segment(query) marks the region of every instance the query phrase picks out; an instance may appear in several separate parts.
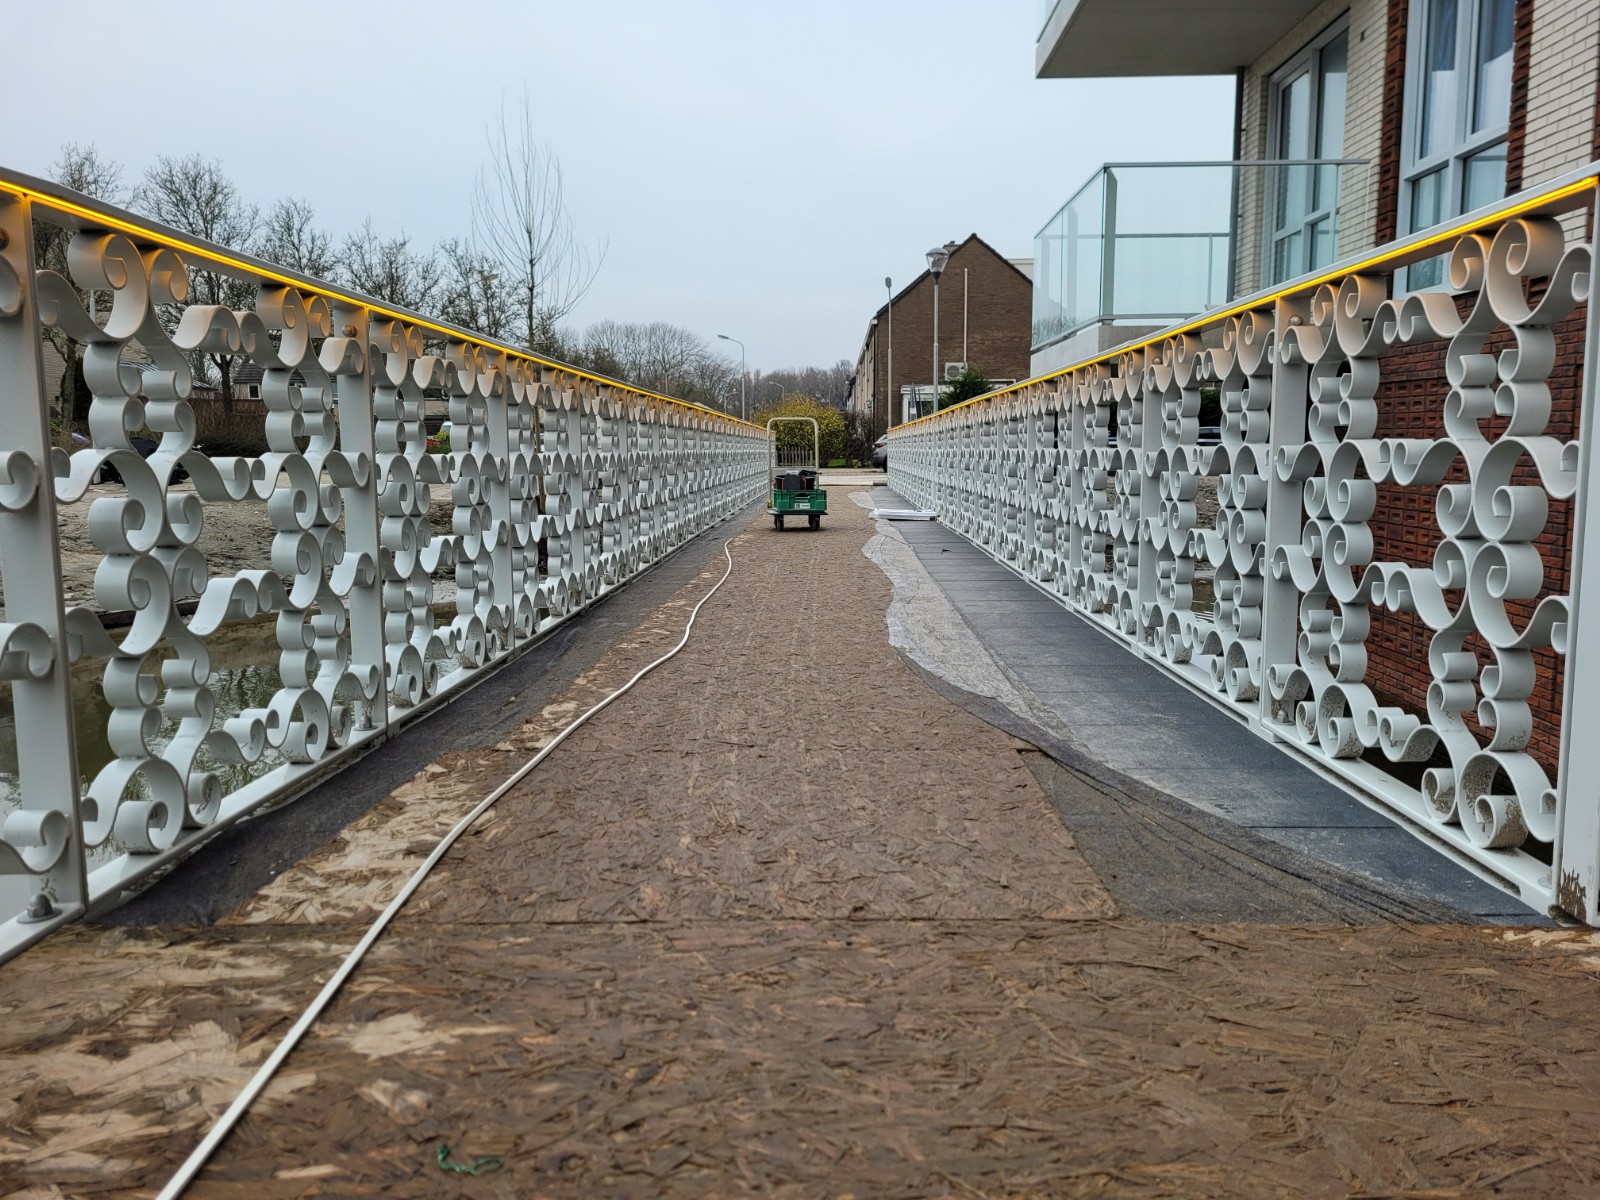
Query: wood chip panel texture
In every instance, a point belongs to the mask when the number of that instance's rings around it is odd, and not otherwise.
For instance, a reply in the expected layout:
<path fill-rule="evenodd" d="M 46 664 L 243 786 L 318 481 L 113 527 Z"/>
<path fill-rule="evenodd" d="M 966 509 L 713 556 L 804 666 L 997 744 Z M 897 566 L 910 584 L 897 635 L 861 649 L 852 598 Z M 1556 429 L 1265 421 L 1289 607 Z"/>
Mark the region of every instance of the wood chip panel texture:
<path fill-rule="evenodd" d="M 1592 935 L 1433 927 L 1321 928 L 1145 922 L 1122 917 L 1006 737 L 932 694 L 886 648 L 887 585 L 860 550 L 872 527 L 855 506 L 839 503 L 819 534 L 750 527 L 734 542 L 735 576 L 704 612 L 691 648 L 562 748 L 447 858 L 189 1193 L 193 1197 L 411 1196 L 570 1197 L 1540 1196 L 1588 1194 L 1600 1172 L 1600 1146 L 1583 1133 L 1600 1084 L 1591 1020 L 1598 944 Z M 29 952 L 0 973 L 0 1196 L 151 1196 L 262 1059 L 430 840 L 561 724 L 669 644 L 716 571 L 702 577 L 490 756 L 448 755 L 217 928 L 130 933 L 77 927 Z M 434 1161 L 440 1141 L 461 1157 L 504 1155 L 505 1171 L 471 1180 L 443 1174 Z"/>

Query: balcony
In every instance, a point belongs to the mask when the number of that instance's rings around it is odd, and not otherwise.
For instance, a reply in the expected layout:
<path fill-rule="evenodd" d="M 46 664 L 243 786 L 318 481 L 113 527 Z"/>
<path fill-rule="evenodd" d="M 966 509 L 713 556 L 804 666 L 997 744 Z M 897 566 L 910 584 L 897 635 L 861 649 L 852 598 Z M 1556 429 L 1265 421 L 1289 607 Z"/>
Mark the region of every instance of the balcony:
<path fill-rule="evenodd" d="M 1197 312 L 1201 312 L 1333 262 L 1351 238 L 1367 232 L 1359 218 L 1370 210 L 1371 168 L 1365 160 L 1326 159 L 1235 162 L 1105 164 L 1036 234 L 1033 345 L 1035 373 L 1103 350 Z"/>
<path fill-rule="evenodd" d="M 1256 59 L 1316 7 L 1313 0 L 1233 0 L 1227 5 L 1200 5 L 1178 0 L 1039 0 L 1037 13 L 1036 74 L 1038 78 L 1231 74 L 1239 65 Z"/>

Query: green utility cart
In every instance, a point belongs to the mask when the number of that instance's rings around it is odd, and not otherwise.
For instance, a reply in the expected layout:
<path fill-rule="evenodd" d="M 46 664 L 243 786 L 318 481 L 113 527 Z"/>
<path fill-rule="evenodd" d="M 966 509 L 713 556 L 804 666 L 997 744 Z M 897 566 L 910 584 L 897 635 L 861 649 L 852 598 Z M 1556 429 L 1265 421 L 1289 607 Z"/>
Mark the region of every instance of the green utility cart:
<path fill-rule="evenodd" d="M 818 529 L 827 510 L 826 492 L 818 486 L 820 466 L 820 438 L 817 420 L 807 417 L 778 417 L 768 420 L 770 498 L 767 511 L 772 516 L 775 530 L 782 531 L 786 517 L 807 517 L 809 529 Z M 778 426 L 809 423 L 809 439 L 803 430 L 790 430 L 787 437 L 780 436 Z"/>

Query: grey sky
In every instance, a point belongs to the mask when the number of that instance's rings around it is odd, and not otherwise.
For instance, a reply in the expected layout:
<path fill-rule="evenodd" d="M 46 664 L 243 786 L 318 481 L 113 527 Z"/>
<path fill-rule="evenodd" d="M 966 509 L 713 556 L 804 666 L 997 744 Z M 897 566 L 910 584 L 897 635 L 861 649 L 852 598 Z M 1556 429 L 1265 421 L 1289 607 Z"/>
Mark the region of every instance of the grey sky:
<path fill-rule="evenodd" d="M 11 42 L 6 104 L 0 107 L 0 164 L 43 175 L 64 141 L 91 141 L 136 177 L 159 153 L 217 156 L 248 197 L 265 205 L 284 193 L 305 197 L 336 236 L 371 216 L 378 231 L 404 230 L 423 243 L 466 232 L 473 174 L 483 155 L 483 124 L 525 85 L 561 162 L 580 236 L 610 239 L 608 260 L 574 321 L 657 319 L 745 340 L 752 369 L 824 364 L 855 355 L 887 274 L 901 284 L 922 270 L 927 247 L 976 232 L 1008 256 L 1032 255 L 1032 234 L 1101 161 L 1227 158 L 1233 80 L 1034 80 L 1035 0 L 723 0 L 327 3 L 83 2 L 51 5 L 2 0 Z"/>

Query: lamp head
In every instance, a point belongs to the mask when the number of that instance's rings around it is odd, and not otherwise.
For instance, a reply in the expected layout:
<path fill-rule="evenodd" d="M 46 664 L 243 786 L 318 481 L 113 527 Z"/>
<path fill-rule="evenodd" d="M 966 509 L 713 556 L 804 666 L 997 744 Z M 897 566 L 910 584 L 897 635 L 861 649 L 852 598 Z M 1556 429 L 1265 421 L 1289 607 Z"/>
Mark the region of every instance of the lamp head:
<path fill-rule="evenodd" d="M 928 251 L 926 256 L 930 271 L 936 278 L 946 268 L 950 255 L 949 250 L 941 246 Z"/>

